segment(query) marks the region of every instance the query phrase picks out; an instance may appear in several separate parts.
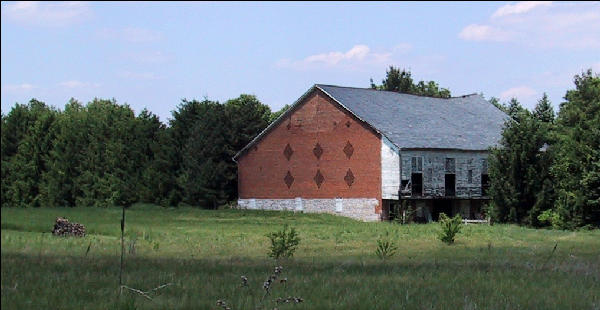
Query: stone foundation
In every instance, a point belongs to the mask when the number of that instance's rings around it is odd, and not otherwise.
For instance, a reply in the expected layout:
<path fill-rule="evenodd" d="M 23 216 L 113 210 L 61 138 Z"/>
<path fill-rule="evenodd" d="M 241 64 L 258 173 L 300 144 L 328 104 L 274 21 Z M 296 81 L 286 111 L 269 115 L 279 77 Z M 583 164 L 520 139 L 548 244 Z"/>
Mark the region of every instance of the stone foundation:
<path fill-rule="evenodd" d="M 311 213 L 326 213 L 344 216 L 364 221 L 380 221 L 380 215 L 374 212 L 379 203 L 377 199 L 373 198 L 364 198 L 310 199 L 297 198 L 293 199 L 238 199 L 238 208 L 245 209 L 274 210 L 280 210 L 295 211 Z"/>

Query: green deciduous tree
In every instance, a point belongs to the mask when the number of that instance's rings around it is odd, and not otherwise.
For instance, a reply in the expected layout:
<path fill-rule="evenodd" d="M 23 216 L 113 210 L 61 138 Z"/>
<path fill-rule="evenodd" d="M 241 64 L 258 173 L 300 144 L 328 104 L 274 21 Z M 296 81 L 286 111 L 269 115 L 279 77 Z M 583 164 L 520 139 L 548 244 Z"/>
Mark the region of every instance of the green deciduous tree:
<path fill-rule="evenodd" d="M 17 105 L 6 117 L 2 125 L 2 136 L 3 184 L 3 205 L 18 206 L 28 206 L 37 207 L 41 206 L 40 183 L 41 176 L 46 169 L 48 153 L 52 147 L 53 139 L 53 132 L 52 127 L 56 119 L 57 111 L 42 102 L 33 99 L 26 105 Z"/>
<path fill-rule="evenodd" d="M 65 107 L 64 112 L 59 114 L 53 128 L 54 139 L 53 146 L 48 155 L 47 159 L 48 163 L 47 168 L 43 173 L 41 190 L 43 197 L 44 204 L 50 206 L 63 206 L 74 207 L 76 204 L 76 199 L 80 194 L 80 190 L 76 181 L 81 172 L 80 164 L 88 143 L 88 129 L 85 119 L 85 107 L 75 99 L 71 99 Z"/>
<path fill-rule="evenodd" d="M 424 82 L 426 81 L 419 81 L 418 83 L 414 83 L 411 72 L 409 70 L 396 68 L 394 66 L 390 66 L 386 72 L 386 76 L 381 85 L 376 85 L 371 78 L 371 88 L 380 90 L 393 91 L 417 95 L 435 97 L 444 98 L 448 98 L 452 95 L 449 90 L 445 88 L 440 88 L 436 82 L 432 81 Z"/>
<path fill-rule="evenodd" d="M 600 77 L 589 70 L 574 77 L 575 89 L 567 91 L 565 98 L 566 101 L 561 104 L 556 123 L 556 156 L 552 171 L 556 181 L 556 187 L 558 196 L 555 207 L 566 229 L 590 224 L 600 227 Z"/>

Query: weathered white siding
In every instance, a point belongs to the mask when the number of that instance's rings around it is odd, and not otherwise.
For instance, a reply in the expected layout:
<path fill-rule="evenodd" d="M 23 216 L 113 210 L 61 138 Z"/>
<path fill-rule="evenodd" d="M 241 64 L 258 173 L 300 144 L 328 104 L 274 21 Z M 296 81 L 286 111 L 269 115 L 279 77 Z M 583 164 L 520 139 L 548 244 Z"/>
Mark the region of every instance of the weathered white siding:
<path fill-rule="evenodd" d="M 399 199 L 398 195 L 400 183 L 400 157 L 398 148 L 384 136 L 382 136 L 381 143 L 382 148 L 381 150 L 382 192 L 382 199 Z"/>
<path fill-rule="evenodd" d="M 462 198 L 481 197 L 481 174 L 487 174 L 487 162 L 488 152 L 484 151 L 461 151 L 439 150 L 404 150 L 401 152 L 402 162 L 402 169 L 401 180 L 411 180 L 411 173 L 416 172 L 423 173 L 423 196 L 436 197 L 441 197 L 445 195 L 445 171 L 446 158 L 454 158 L 455 164 L 456 188 L 456 197 Z M 422 171 L 413 171 L 412 164 L 412 157 L 422 157 Z M 471 178 L 469 181 L 469 170 L 471 170 Z"/>

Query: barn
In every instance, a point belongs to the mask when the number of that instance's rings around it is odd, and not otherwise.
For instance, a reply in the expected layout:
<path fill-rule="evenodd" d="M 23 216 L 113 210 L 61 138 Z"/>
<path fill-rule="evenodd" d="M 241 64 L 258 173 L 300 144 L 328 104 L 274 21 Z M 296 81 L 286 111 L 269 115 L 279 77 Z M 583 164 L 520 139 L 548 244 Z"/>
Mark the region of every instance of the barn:
<path fill-rule="evenodd" d="M 506 114 L 477 94 L 448 98 L 434 98 L 379 90 L 316 84 L 301 96 L 290 108 L 234 156 L 238 166 L 238 207 L 248 209 L 281 210 L 329 213 L 367 221 L 387 220 L 394 216 L 398 206 L 412 206 L 414 219 L 425 221 L 436 221 L 441 211 L 450 215 L 460 214 L 465 218 L 476 219 L 481 216 L 481 208 L 489 198 L 487 194 L 488 183 L 487 164 L 488 149 L 499 142 Z"/>

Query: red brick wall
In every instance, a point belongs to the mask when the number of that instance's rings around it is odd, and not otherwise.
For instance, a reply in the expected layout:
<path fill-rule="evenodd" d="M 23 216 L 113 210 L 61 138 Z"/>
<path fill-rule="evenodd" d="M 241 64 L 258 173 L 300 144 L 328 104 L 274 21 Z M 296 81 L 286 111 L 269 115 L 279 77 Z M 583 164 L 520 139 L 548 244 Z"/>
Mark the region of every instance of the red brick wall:
<path fill-rule="evenodd" d="M 299 105 L 295 111 L 273 129 L 238 159 L 238 186 L 240 198 L 279 199 L 300 197 L 305 198 L 378 198 L 380 202 L 376 212 L 381 211 L 381 142 L 378 135 L 336 104 L 327 96 L 319 90 L 315 90 Z M 319 188 L 314 179 L 318 169 L 325 178 Z M 352 172 L 355 182 L 349 187 L 345 179 L 349 168 Z M 354 149 L 350 158 L 343 152 L 348 140 Z M 294 152 L 289 160 L 283 155 L 288 142 Z M 318 142 L 323 150 L 320 160 L 316 157 L 313 150 Z M 289 189 L 284 180 L 288 170 L 294 179 Z"/>

